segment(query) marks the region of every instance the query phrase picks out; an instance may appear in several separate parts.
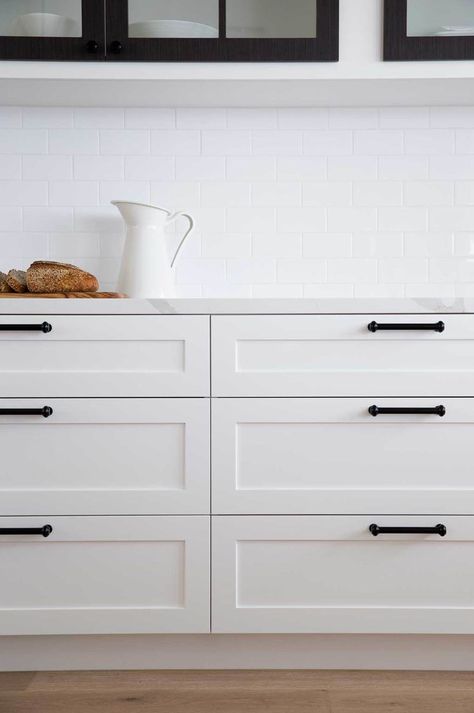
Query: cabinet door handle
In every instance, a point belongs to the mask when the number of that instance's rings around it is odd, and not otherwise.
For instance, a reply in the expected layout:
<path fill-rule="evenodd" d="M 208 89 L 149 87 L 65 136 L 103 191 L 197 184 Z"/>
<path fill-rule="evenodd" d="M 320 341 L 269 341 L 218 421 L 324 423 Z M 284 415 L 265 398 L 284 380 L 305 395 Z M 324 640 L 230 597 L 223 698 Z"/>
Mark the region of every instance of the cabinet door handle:
<path fill-rule="evenodd" d="M 374 417 L 385 414 L 400 415 L 404 414 L 409 415 L 415 414 L 426 415 L 437 415 L 441 417 L 445 416 L 446 412 L 446 409 L 444 405 L 439 405 L 435 407 L 380 407 L 376 405 L 371 405 L 368 409 L 369 414 Z"/>
<path fill-rule="evenodd" d="M 49 524 L 44 525 L 44 526 L 36 528 L 15 527 L 9 528 L 0 528 L 0 536 L 15 535 L 37 535 L 42 536 L 45 538 L 49 537 L 53 530 L 52 526 Z"/>
<path fill-rule="evenodd" d="M 44 333 L 50 333 L 52 330 L 52 325 L 46 321 L 40 324 L 0 324 L 0 331 L 40 331 Z"/>
<path fill-rule="evenodd" d="M 440 321 L 433 323 L 378 323 L 374 321 L 368 324 L 368 330 L 373 333 L 380 331 L 434 331 L 440 333 L 444 332 L 445 328 L 444 322 Z"/>
<path fill-rule="evenodd" d="M 53 408 L 49 406 L 45 406 L 41 408 L 0 408 L 0 416 L 5 415 L 3 416 L 14 415 L 12 416 L 21 415 L 33 415 L 42 416 L 46 418 L 50 417 L 53 413 Z"/>
<path fill-rule="evenodd" d="M 117 40 L 113 41 L 112 41 L 109 48 L 112 53 L 116 54 L 120 54 L 123 50 L 123 46 L 121 42 Z"/>
<path fill-rule="evenodd" d="M 369 527 L 370 533 L 375 537 L 381 534 L 436 534 L 442 537 L 446 536 L 447 532 L 447 527 L 443 524 L 438 524 L 433 527 L 384 527 L 373 523 Z"/>
<path fill-rule="evenodd" d="M 99 45 L 97 41 L 93 40 L 89 40 L 86 44 L 86 48 L 88 53 L 94 54 L 98 52 L 99 49 Z"/>

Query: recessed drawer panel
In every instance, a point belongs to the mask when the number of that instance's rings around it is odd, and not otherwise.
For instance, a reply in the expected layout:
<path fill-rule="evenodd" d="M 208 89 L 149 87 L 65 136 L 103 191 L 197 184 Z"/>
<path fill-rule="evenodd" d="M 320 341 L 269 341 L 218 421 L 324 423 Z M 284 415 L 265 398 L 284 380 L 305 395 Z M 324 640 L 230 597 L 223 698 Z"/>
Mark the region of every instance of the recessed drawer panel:
<path fill-rule="evenodd" d="M 0 495 L 1 511 L 3 515 L 68 514 L 209 514 L 209 399 L 0 399 L 0 437 L 2 460 L 0 471 Z M 45 408 L 53 411 L 46 419 L 42 414 Z"/>
<path fill-rule="evenodd" d="M 34 634 L 203 633 L 209 632 L 209 517 L 106 517 L 45 517 L 39 518 L 0 518 L 0 570 L 3 574 L 0 592 L 0 635 Z M 46 524 L 52 527 L 52 533 L 46 538 L 40 533 Z M 39 530 L 39 534 L 26 534 L 30 529 Z"/>
<path fill-rule="evenodd" d="M 368 394 L 396 396 L 430 396 L 434 393 L 450 396 L 474 395 L 474 316 L 470 315 L 322 315 L 220 316 L 212 317 L 213 365 L 213 396 L 364 396 Z"/>
<path fill-rule="evenodd" d="M 365 633 L 474 634 L 474 619 L 472 600 L 474 573 L 471 564 L 474 553 L 474 519 L 470 517 L 420 516 L 369 515 L 349 517 L 277 517 L 213 517 L 213 605 L 212 628 L 215 633 Z M 370 534 L 369 525 L 409 529 L 402 534 Z M 412 530 L 421 527 L 434 534 Z"/>
<path fill-rule="evenodd" d="M 474 482 L 471 452 L 474 439 L 474 399 L 447 399 L 443 397 L 395 399 L 369 397 L 325 399 L 212 399 L 213 417 L 213 512 L 224 514 L 268 513 L 275 514 L 362 513 L 376 511 L 387 513 L 428 513 L 441 511 L 459 514 L 474 514 Z"/>
<path fill-rule="evenodd" d="M 15 316 L 0 316 L 0 345 L 2 357 L 0 376 L 0 394 L 5 397 L 37 396 L 62 397 L 87 396 L 159 397 L 164 396 L 209 396 L 209 318 L 201 316 L 131 316 L 127 315 L 107 316 L 61 316 L 49 315 L 43 319 L 37 315 Z M 44 329 L 38 329 L 44 324 L 48 326 Z"/>

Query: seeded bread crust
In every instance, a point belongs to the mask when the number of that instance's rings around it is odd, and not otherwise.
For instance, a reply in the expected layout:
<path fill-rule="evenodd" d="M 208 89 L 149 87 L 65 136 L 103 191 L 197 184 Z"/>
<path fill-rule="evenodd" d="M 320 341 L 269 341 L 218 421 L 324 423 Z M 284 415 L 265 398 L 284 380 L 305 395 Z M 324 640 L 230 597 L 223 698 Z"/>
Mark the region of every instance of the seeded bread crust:
<path fill-rule="evenodd" d="M 13 291 L 7 282 L 7 274 L 4 273 L 0 271 L 0 293 L 9 293 L 13 292 Z"/>
<path fill-rule="evenodd" d="M 27 292 L 26 272 L 19 270 L 11 269 L 6 277 L 6 281 L 11 290 L 18 293 L 22 293 Z"/>
<path fill-rule="evenodd" d="M 73 265 L 49 261 L 35 261 L 29 268 L 26 274 L 26 281 L 28 290 L 33 293 L 43 293 L 48 294 L 52 293 L 75 292 L 96 292 L 99 287 L 97 278 L 93 275 Z"/>

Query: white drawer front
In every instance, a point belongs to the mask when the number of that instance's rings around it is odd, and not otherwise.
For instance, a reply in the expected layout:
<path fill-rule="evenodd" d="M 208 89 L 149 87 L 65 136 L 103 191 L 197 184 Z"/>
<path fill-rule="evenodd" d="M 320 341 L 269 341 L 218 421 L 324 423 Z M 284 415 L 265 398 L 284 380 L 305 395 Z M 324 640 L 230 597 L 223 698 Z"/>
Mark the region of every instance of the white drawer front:
<path fill-rule="evenodd" d="M 212 316 L 213 372 L 213 396 L 365 396 L 369 394 L 396 396 L 441 394 L 445 396 L 474 396 L 474 315 L 342 315 L 338 316 L 286 315 L 262 316 Z M 445 324 L 445 331 L 368 331 L 369 322 L 404 324 L 436 324 L 441 320 Z"/>
<path fill-rule="evenodd" d="M 2 357 L 0 376 L 0 394 L 4 397 L 22 397 L 47 396 L 51 397 L 100 396 L 144 397 L 175 396 L 209 396 L 209 318 L 201 316 L 61 316 L 49 315 L 43 319 L 35 315 L 20 316 L 0 316 L 0 325 L 39 324 L 46 320 L 53 329 L 48 333 L 37 331 L 0 331 L 0 342 Z"/>
<path fill-rule="evenodd" d="M 19 409 L 51 407 L 54 413 L 47 418 L 36 415 L 0 414 L 0 437 L 2 466 L 0 470 L 0 508 L 3 515 L 69 514 L 209 514 L 209 399 L 78 399 L 0 399 L 0 409 L 13 412 Z"/>
<path fill-rule="evenodd" d="M 0 592 L 0 635 L 33 634 L 204 633 L 209 632 L 209 517 L 116 517 L 46 517 L 40 518 L 0 518 L 0 528 L 37 528 L 49 523 L 54 530 L 48 538 L 36 535 L 0 535 L 0 570 L 3 574 Z"/>
<path fill-rule="evenodd" d="M 351 514 L 371 512 L 398 513 L 418 513 L 447 512 L 455 514 L 474 514 L 474 484 L 471 452 L 474 439 L 474 399 L 416 398 L 394 399 L 370 397 L 366 398 L 304 399 L 212 399 L 213 447 L 213 512 L 217 514 L 307 514 L 330 513 Z M 435 414 L 369 415 L 368 408 L 373 405 L 385 408 L 429 408 L 444 405 L 446 413 L 442 418 Z"/>
<path fill-rule="evenodd" d="M 473 603 L 474 573 L 471 563 L 474 553 L 474 519 L 465 517 L 368 515 L 349 517 L 213 517 L 213 599 L 212 630 L 217 633 L 383 633 L 474 634 L 474 612 Z M 372 536 L 367 528 L 373 523 L 384 526 L 434 526 L 440 523 L 447 527 L 447 536 L 419 534 L 387 535 Z"/>

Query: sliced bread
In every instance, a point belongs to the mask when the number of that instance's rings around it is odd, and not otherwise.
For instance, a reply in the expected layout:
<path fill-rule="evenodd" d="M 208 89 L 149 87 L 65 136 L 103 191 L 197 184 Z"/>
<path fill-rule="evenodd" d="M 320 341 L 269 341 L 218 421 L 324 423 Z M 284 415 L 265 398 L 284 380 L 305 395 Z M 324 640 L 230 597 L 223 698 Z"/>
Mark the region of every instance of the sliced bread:
<path fill-rule="evenodd" d="M 75 292 L 94 292 L 98 290 L 99 286 L 97 278 L 93 275 L 73 265 L 49 261 L 35 261 L 28 269 L 26 275 L 26 279 L 28 290 L 33 293 L 52 293 Z"/>
<path fill-rule="evenodd" d="M 13 292 L 12 288 L 8 285 L 7 278 L 7 274 L 4 273 L 0 271 L 0 293 L 9 293 Z"/>
<path fill-rule="evenodd" d="M 19 293 L 27 292 L 26 272 L 19 270 L 12 269 L 7 274 L 6 281 L 12 291 Z"/>

